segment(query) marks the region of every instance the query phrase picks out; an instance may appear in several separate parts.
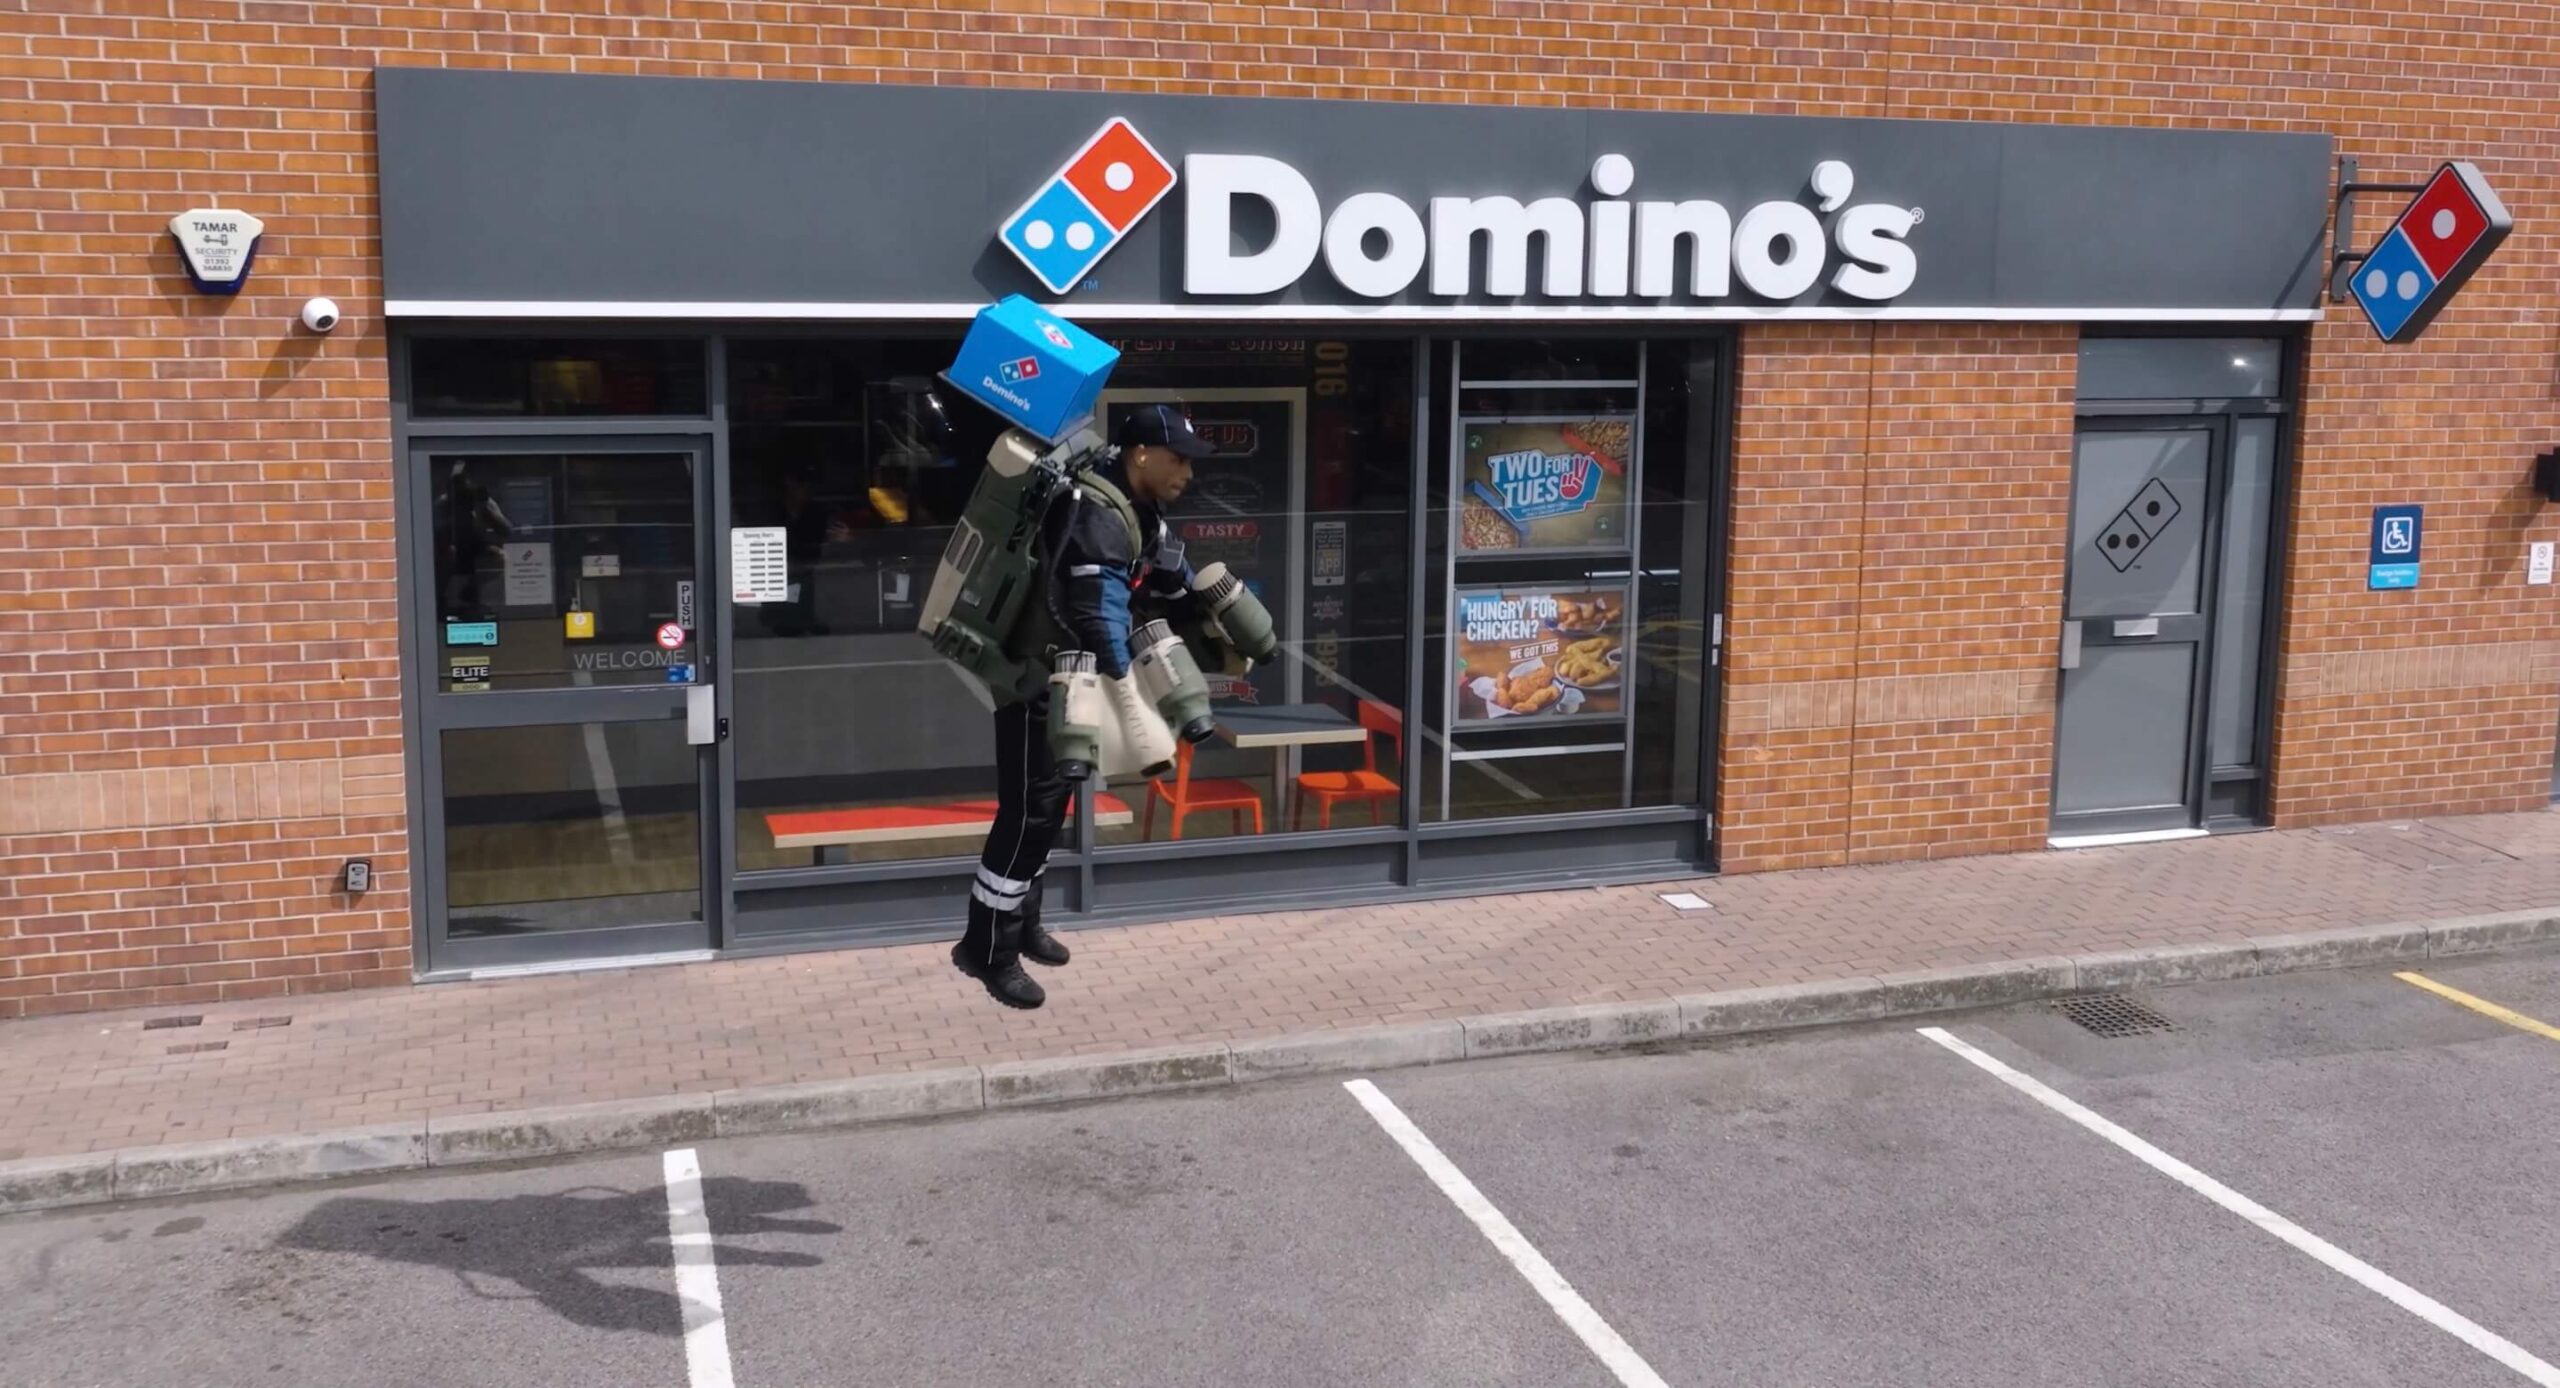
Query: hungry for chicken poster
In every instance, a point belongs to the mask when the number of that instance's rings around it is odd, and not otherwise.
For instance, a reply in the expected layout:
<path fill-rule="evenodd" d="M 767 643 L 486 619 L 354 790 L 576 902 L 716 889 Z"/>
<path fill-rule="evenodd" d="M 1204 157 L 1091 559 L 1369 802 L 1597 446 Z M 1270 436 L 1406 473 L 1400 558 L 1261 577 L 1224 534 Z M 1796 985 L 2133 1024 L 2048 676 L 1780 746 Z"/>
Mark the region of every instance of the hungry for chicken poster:
<path fill-rule="evenodd" d="M 1634 430 L 1632 415 L 1562 420 L 1462 419 L 1463 452 L 1458 552 L 1463 555 L 1532 551 L 1625 550 L 1630 544 L 1629 496 Z"/>
<path fill-rule="evenodd" d="M 1624 709 L 1626 592 L 1622 590 L 1511 585 L 1500 588 L 1467 589 L 1456 594 L 1456 722 L 1469 726 L 1503 725 L 1524 717 L 1542 722 L 1621 717 Z"/>

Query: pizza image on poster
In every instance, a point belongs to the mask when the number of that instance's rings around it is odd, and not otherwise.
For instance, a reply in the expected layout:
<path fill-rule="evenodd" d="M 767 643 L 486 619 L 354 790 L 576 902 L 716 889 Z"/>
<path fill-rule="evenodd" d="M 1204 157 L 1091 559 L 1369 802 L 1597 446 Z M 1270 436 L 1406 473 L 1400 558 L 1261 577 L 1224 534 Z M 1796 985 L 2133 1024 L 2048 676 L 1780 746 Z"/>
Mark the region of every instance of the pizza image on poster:
<path fill-rule="evenodd" d="M 1456 723 L 1480 727 L 1520 719 L 1551 721 L 1622 717 L 1624 709 L 1626 592 L 1622 589 L 1569 589 L 1515 585 L 1501 588 L 1467 589 L 1455 593 Z"/>
<path fill-rule="evenodd" d="M 1462 419 L 1463 456 L 1458 553 L 1465 554 L 1567 550 L 1625 550 L 1630 543 L 1629 501 L 1634 431 L 1633 415 L 1576 419 Z"/>

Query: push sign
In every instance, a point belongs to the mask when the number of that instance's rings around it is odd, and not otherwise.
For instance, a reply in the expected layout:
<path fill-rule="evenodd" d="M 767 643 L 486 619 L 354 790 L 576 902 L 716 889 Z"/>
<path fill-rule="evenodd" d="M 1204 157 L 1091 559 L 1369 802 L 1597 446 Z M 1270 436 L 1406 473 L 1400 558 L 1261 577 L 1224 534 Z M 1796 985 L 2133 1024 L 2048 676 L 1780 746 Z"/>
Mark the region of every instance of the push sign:
<path fill-rule="evenodd" d="M 2369 590 L 2416 588 L 2418 582 L 2422 541 L 2422 506 L 2402 505 L 2375 508 L 2369 556 Z"/>
<path fill-rule="evenodd" d="M 2512 219 L 2477 168 L 2465 161 L 2445 164 L 2401 215 L 2373 252 L 2354 270 L 2350 290 L 2379 336 L 2388 343 L 2412 342 L 2512 230 Z"/>

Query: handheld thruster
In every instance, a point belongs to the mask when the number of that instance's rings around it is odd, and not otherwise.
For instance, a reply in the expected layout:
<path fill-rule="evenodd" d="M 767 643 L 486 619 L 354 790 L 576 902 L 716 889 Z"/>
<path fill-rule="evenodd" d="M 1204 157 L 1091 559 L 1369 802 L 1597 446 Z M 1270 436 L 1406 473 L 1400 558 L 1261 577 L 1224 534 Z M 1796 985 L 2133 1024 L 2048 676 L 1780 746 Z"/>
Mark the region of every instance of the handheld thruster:
<path fill-rule="evenodd" d="M 1102 677 L 1098 674 L 1094 654 L 1079 651 L 1059 653 L 1050 676 L 1046 736 L 1062 777 L 1071 782 L 1084 781 L 1102 762 L 1103 720 L 1109 715 Z"/>
<path fill-rule="evenodd" d="M 1141 626 L 1131 637 L 1131 672 L 1140 689 L 1166 723 L 1186 741 L 1195 744 L 1205 741 L 1216 731 L 1209 709 L 1209 691 L 1196 661 L 1166 620 L 1156 619 Z"/>
<path fill-rule="evenodd" d="M 1221 563 L 1212 563 L 1195 574 L 1193 590 L 1225 645 L 1255 665 L 1266 663 L 1276 654 L 1278 642 L 1275 625 L 1270 613 L 1248 588 Z"/>

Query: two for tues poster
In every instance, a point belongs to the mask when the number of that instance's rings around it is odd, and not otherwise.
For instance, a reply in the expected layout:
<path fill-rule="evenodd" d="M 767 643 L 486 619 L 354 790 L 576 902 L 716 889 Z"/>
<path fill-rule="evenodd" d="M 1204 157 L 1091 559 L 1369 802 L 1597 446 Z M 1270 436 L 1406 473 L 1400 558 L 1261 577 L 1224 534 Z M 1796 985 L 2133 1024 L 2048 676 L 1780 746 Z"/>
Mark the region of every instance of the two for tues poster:
<path fill-rule="evenodd" d="M 1628 549 L 1632 537 L 1628 507 L 1634 422 L 1630 416 L 1567 420 L 1462 419 L 1464 438 L 1459 548 L 1460 555 L 1529 551 L 1607 551 Z"/>

